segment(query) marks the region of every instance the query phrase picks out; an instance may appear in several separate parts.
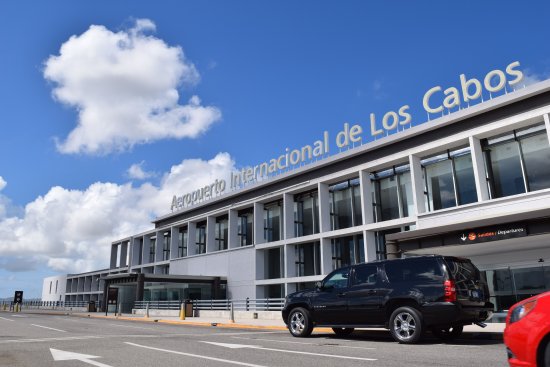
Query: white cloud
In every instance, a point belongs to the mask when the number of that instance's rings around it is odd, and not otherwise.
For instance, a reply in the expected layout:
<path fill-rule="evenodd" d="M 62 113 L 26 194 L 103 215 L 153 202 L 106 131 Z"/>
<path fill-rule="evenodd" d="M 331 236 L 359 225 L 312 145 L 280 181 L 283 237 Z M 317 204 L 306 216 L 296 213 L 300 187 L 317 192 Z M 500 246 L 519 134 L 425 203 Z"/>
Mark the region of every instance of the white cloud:
<path fill-rule="evenodd" d="M 6 187 L 7 183 L 2 177 L 1 175 L 0 177 L 0 191 L 2 191 L 2 189 Z"/>
<path fill-rule="evenodd" d="M 61 187 L 53 187 L 44 195 L 27 204 L 21 216 L 0 217 L 0 258 L 12 258 L 10 265 L 0 263 L 0 268 L 19 269 L 27 269 L 32 266 L 47 266 L 59 272 L 83 272 L 108 267 L 111 242 L 152 228 L 150 221 L 155 217 L 169 213 L 172 196 L 188 192 L 210 183 L 218 178 L 228 178 L 235 165 L 229 154 L 221 153 L 209 161 L 197 159 L 184 160 L 162 176 L 161 183 L 157 186 L 147 182 L 135 188 L 130 183 L 120 184 L 96 182 L 84 190 L 71 190 Z M 17 255 L 28 254 L 24 262 L 19 263 Z"/>
<path fill-rule="evenodd" d="M 147 172 L 143 170 L 143 167 L 145 163 L 146 162 L 142 161 L 139 163 L 133 164 L 127 171 L 126 173 L 129 178 L 133 179 L 142 180 L 155 176 L 155 172 Z"/>
<path fill-rule="evenodd" d="M 44 77 L 54 84 L 53 97 L 60 102 L 78 110 L 78 123 L 65 140 L 56 142 L 58 150 L 63 153 L 103 154 L 130 149 L 134 145 L 147 143 L 166 138 L 194 138 L 203 133 L 216 121 L 221 118 L 221 112 L 214 106 L 202 106 L 199 97 L 191 96 L 187 104 L 180 104 L 179 86 L 196 84 L 200 78 L 195 66 L 185 57 L 181 47 L 167 45 L 163 40 L 144 33 L 155 30 L 155 24 L 147 19 L 138 19 L 132 29 L 115 33 L 102 26 L 93 25 L 81 35 L 74 35 L 62 45 L 58 56 L 50 56 L 45 63 Z"/>

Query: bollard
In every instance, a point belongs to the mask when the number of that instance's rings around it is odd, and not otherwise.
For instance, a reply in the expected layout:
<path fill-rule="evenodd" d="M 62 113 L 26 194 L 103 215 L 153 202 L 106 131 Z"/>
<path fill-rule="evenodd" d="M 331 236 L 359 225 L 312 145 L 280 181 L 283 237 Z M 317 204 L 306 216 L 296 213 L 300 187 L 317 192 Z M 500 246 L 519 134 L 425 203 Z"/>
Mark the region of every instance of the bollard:
<path fill-rule="evenodd" d="M 182 301 L 180 308 L 180 314 L 179 316 L 180 320 L 185 320 L 186 315 L 185 314 L 185 306 L 183 302 Z"/>
<path fill-rule="evenodd" d="M 230 322 L 233 323 L 235 322 L 234 315 L 234 310 L 233 303 L 231 300 L 230 305 Z"/>
<path fill-rule="evenodd" d="M 149 303 L 146 303 L 146 316 L 144 317 L 149 318 Z"/>

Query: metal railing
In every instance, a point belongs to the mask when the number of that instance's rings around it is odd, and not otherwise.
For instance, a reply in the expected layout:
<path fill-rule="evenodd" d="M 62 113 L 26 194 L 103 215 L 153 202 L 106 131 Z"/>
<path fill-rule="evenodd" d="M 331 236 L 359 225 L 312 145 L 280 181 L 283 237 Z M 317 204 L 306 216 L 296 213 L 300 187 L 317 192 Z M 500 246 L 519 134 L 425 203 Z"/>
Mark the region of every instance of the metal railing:
<path fill-rule="evenodd" d="M 192 300 L 193 310 L 220 310 L 227 311 L 231 310 L 231 305 L 233 306 L 233 310 L 246 311 L 281 311 L 284 305 L 284 298 L 277 298 L 255 299 L 245 298 L 247 299 L 234 299 L 212 300 Z M 141 309 L 174 310 L 180 309 L 182 301 L 137 301 L 134 305 L 134 309 Z"/>
<path fill-rule="evenodd" d="M 23 309 L 52 309 L 56 308 L 87 307 L 90 301 L 72 301 L 68 302 L 58 301 L 25 301 L 20 304 Z M 13 301 L 3 301 L 0 303 L 0 307 L 7 306 L 12 306 L 14 305 Z M 97 307 L 99 307 L 102 301 L 94 301 Z"/>

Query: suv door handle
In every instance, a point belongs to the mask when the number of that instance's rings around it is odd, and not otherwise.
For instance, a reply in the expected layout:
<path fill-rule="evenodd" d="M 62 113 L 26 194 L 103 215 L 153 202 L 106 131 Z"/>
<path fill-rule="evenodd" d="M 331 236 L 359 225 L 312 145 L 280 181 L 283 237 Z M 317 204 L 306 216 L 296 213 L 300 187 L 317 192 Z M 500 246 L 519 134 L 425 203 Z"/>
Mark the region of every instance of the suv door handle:
<path fill-rule="evenodd" d="M 375 290 L 371 290 L 373 289 L 367 291 L 368 296 L 369 295 L 373 295 L 377 293 L 377 291 Z"/>
<path fill-rule="evenodd" d="M 347 294 L 345 292 L 341 292 L 336 294 L 338 295 L 336 296 L 341 297 L 343 297 Z"/>

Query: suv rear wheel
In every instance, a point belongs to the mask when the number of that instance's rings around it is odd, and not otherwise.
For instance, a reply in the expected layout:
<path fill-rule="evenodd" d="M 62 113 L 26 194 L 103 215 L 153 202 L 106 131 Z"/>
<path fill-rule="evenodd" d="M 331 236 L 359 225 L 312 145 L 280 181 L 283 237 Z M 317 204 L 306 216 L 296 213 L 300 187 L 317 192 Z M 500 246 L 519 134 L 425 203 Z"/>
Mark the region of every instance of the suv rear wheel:
<path fill-rule="evenodd" d="M 308 311 L 303 308 L 299 307 L 292 310 L 289 315 L 288 320 L 288 328 L 291 334 L 295 337 L 306 337 L 310 335 L 313 329 L 313 325 Z"/>
<path fill-rule="evenodd" d="M 332 329 L 336 335 L 337 336 L 347 336 L 353 333 L 354 329 L 355 328 L 332 328 Z"/>
<path fill-rule="evenodd" d="M 441 327 L 435 327 L 431 329 L 433 335 L 442 340 L 446 341 L 450 341 L 460 337 L 463 331 L 463 325 L 449 325 L 451 326 Z"/>
<path fill-rule="evenodd" d="M 404 344 L 410 344 L 418 342 L 422 335 L 423 329 L 422 318 L 419 312 L 413 307 L 406 306 L 398 308 L 391 314 L 389 326 L 392 337 L 398 342 Z"/>

